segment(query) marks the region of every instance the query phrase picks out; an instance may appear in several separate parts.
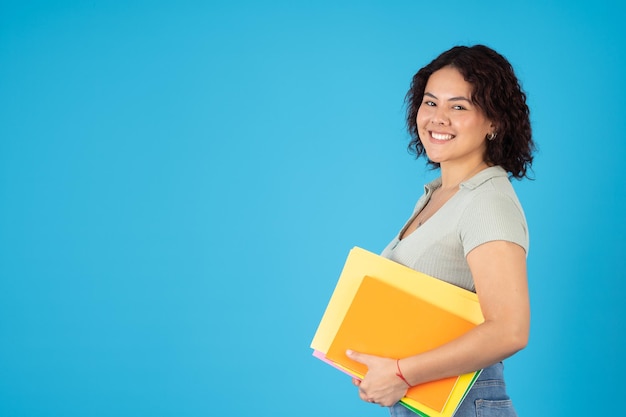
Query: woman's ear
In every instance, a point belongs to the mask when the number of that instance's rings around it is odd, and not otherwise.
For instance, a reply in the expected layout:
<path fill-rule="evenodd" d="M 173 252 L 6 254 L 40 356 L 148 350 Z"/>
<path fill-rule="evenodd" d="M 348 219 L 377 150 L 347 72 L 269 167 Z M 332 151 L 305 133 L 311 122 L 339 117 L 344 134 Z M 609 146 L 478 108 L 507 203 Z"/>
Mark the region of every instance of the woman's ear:
<path fill-rule="evenodd" d="M 489 141 L 493 141 L 497 137 L 498 133 L 498 128 L 496 124 L 492 122 L 490 122 L 490 130 L 486 137 Z"/>

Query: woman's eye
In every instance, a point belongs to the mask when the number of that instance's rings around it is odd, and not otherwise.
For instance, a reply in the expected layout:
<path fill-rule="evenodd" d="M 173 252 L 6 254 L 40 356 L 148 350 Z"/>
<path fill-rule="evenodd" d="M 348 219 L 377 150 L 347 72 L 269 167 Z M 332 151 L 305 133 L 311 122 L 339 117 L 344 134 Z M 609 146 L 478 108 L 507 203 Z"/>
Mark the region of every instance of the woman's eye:
<path fill-rule="evenodd" d="M 456 110 L 465 110 L 467 109 L 463 106 L 461 105 L 460 105 L 453 106 L 453 109 Z"/>
<path fill-rule="evenodd" d="M 423 102 L 424 105 L 432 107 L 435 106 L 435 103 L 432 101 L 427 100 Z"/>

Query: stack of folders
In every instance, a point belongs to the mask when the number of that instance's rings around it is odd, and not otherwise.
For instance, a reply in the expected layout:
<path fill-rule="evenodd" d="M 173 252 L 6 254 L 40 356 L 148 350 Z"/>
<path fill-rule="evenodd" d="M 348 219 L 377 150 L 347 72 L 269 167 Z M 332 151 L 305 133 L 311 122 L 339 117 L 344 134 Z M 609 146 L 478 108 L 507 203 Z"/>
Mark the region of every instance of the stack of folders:
<path fill-rule="evenodd" d="M 355 378 L 362 379 L 367 371 L 367 367 L 346 357 L 346 349 L 391 358 L 401 358 L 418 354 L 429 350 L 453 340 L 484 321 L 476 294 L 448 283 L 423 274 L 363 249 L 355 247 L 350 252 L 330 300 L 311 344 L 314 356 Z M 429 417 L 452 417 L 481 371 L 471 373 L 418 385 L 409 389 L 400 403 L 420 416 Z"/>

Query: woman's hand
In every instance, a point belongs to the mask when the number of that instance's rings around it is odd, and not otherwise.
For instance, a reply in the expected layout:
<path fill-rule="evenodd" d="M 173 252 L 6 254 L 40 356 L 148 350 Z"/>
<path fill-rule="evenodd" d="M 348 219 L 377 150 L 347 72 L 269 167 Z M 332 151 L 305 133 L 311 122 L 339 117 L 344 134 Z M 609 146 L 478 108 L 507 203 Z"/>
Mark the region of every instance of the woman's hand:
<path fill-rule="evenodd" d="M 382 406 L 392 406 L 405 396 L 408 389 L 407 384 L 397 376 L 396 359 L 385 358 L 352 351 L 348 350 L 346 353 L 349 358 L 367 366 L 368 370 L 363 380 L 353 379 L 353 383 L 359 388 L 359 396 L 364 401 L 378 404 Z"/>

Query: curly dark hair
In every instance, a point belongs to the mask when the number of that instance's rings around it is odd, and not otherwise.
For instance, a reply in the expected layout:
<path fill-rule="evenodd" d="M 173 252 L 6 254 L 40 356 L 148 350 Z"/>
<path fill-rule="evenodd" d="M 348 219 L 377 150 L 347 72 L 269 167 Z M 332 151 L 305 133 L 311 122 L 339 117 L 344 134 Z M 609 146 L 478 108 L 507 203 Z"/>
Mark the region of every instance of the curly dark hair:
<path fill-rule="evenodd" d="M 489 163 L 502 166 L 512 177 L 519 179 L 528 177 L 527 170 L 531 168 L 535 146 L 532 139 L 529 109 L 526 103 L 526 95 L 522 89 L 511 65 L 507 59 L 489 47 L 482 45 L 469 46 L 456 46 L 444 52 L 415 74 L 405 100 L 407 104 L 407 126 L 411 139 L 407 149 L 418 158 L 426 153 L 419 137 L 416 119 L 418 110 L 422 103 L 426 84 L 430 76 L 439 69 L 449 66 L 458 70 L 473 87 L 471 98 L 472 102 L 483 111 L 487 118 L 495 124 L 497 135 L 494 140 L 487 141 L 486 159 Z M 434 167 L 439 167 L 438 163 L 428 161 Z"/>

